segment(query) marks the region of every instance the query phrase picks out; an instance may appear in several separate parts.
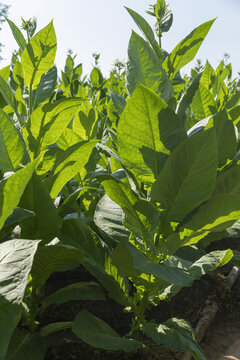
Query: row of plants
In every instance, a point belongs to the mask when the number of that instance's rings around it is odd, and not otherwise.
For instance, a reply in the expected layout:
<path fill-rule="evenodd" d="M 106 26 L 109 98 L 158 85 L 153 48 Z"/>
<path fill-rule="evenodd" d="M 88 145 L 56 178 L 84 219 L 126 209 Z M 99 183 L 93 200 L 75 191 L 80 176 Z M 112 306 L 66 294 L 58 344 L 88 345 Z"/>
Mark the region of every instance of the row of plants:
<path fill-rule="evenodd" d="M 83 341 L 94 347 L 110 350 L 133 351 L 143 346 L 146 337 L 158 344 L 189 351 L 196 360 L 206 359 L 200 347 L 195 341 L 192 328 L 185 320 L 173 318 L 162 324 L 147 320 L 145 311 L 176 295 L 182 287 L 191 286 L 195 280 L 230 261 L 239 265 L 240 254 L 231 250 L 207 252 L 206 247 L 210 242 L 224 237 L 228 231 L 238 229 L 240 214 L 240 171 L 239 158 L 240 86 L 238 78 L 233 80 L 231 65 L 222 61 L 215 71 L 208 62 L 202 69 L 192 69 L 190 76 L 181 76 L 180 69 L 193 59 L 215 20 L 209 21 L 197 27 L 169 53 L 161 48 L 161 36 L 172 27 L 173 14 L 164 0 L 159 0 L 148 12 L 156 21 L 155 32 L 143 17 L 131 9 L 126 9 L 145 37 L 133 31 L 129 42 L 127 68 L 122 70 L 119 64 L 106 79 L 96 63 L 89 76 L 83 76 L 82 64 L 75 65 L 75 57 L 68 53 L 65 68 L 59 78 L 54 64 L 57 42 L 52 22 L 35 34 L 36 21 L 23 21 L 23 28 L 27 36 L 11 21 L 7 20 L 20 50 L 13 55 L 10 65 L 0 70 L 0 171 L 0 329 L 0 360 L 32 359 L 43 360 L 46 352 L 45 336 L 68 328 Z M 59 304 L 72 300 L 103 300 L 107 297 L 124 306 L 124 311 L 131 314 L 130 332 L 123 337 L 107 324 L 84 309 L 71 321 L 51 323 L 44 326 L 37 319 L 52 304 Z M 44 292 L 44 285 L 53 272 L 81 264 L 97 281 L 75 283 L 67 286 L 48 296 Z"/>

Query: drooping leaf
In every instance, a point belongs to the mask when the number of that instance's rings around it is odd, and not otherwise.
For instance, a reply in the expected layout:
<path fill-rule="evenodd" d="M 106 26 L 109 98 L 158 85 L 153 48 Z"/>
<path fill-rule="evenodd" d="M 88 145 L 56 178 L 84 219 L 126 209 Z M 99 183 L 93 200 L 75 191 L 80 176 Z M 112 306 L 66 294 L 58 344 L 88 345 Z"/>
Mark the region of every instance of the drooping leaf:
<path fill-rule="evenodd" d="M 125 215 L 124 221 L 124 225 L 137 237 L 147 242 L 151 242 L 154 233 L 158 224 L 159 218 L 159 214 L 157 210 L 150 202 L 143 199 L 138 198 L 134 192 L 128 187 L 124 184 L 118 181 L 113 178 L 107 177 L 106 180 L 102 179 L 101 183 L 104 187 L 105 191 L 110 198 L 121 207 Z"/>
<path fill-rule="evenodd" d="M 199 345 L 195 342 L 193 330 L 185 320 L 173 318 L 168 320 L 164 323 L 159 325 L 154 322 L 148 322 L 143 325 L 143 332 L 157 344 L 162 344 L 170 348 L 176 348 L 180 349 L 184 351 L 188 351 L 191 353 L 195 360 L 207 360 L 202 351 Z"/>
<path fill-rule="evenodd" d="M 40 331 L 41 336 L 44 337 L 52 333 L 54 333 L 58 331 L 60 331 L 71 328 L 72 326 L 72 322 L 57 322 L 55 323 L 51 323 L 42 327 Z"/>
<path fill-rule="evenodd" d="M 162 67 L 161 61 L 146 41 L 141 37 L 133 31 L 130 40 L 128 50 L 128 58 L 126 73 L 126 85 L 128 90 L 131 95 L 136 88 L 141 84 L 151 89 L 158 94 L 166 101 L 170 99 L 173 95 L 173 91 L 171 83 L 166 75 L 165 71 Z"/>
<path fill-rule="evenodd" d="M 140 347 L 140 343 L 132 339 L 121 337 L 108 325 L 100 319 L 94 316 L 87 311 L 83 309 L 78 315 L 73 322 L 72 329 L 75 335 L 76 335 L 89 345 L 107 350 L 122 350 L 128 352 L 134 351 Z"/>
<path fill-rule="evenodd" d="M 240 217 L 240 195 L 229 193 L 225 193 L 213 197 L 207 202 L 200 207 L 198 212 L 193 216 L 189 222 L 185 224 L 180 228 L 181 236 L 182 240 L 187 244 L 193 244 L 198 242 L 202 238 L 210 232 L 218 232 L 230 228 Z"/>
<path fill-rule="evenodd" d="M 211 129 L 206 132 L 201 132 L 183 141 L 172 153 L 168 159 L 163 170 L 159 175 L 152 188 L 152 200 L 160 203 L 167 210 L 167 218 L 171 221 L 180 221 L 192 210 L 210 197 L 216 179 L 217 169 L 217 148 L 215 131 Z"/>
<path fill-rule="evenodd" d="M 56 50 L 56 36 L 52 20 L 48 25 L 37 33 L 26 46 L 21 56 L 21 60 L 24 77 L 24 81 L 25 85 L 28 89 L 36 89 L 38 85 L 43 74 L 47 73 L 53 66 L 55 58 Z"/>
<path fill-rule="evenodd" d="M 69 244 L 79 249 L 84 255 L 83 265 L 98 281 L 108 292 L 108 296 L 123 305 L 128 305 L 128 298 L 125 293 L 126 287 L 125 279 L 120 276 L 119 275 L 116 268 L 112 265 L 106 247 L 103 247 L 102 243 L 99 239 L 81 219 L 67 219 L 63 221 L 63 226 L 61 230 L 61 241 L 65 244 Z"/>
<path fill-rule="evenodd" d="M 202 43 L 209 31 L 215 19 L 204 23 L 197 27 L 173 49 L 171 53 L 168 55 L 163 64 L 163 67 L 170 78 L 173 79 L 175 75 L 180 69 L 191 61 L 195 56 Z"/>
<path fill-rule="evenodd" d="M 78 283 L 75 283 L 62 288 L 56 292 L 44 298 L 44 302 L 48 304 L 60 304 L 73 300 L 105 300 L 105 297 L 102 289 L 100 285 L 95 282 L 82 282 Z"/>
<path fill-rule="evenodd" d="M 4 172 L 11 171 L 15 171 L 18 165 L 25 159 L 26 153 L 25 145 L 21 136 L 19 132 L 13 123 L 12 119 L 0 108 L 0 169 Z"/>
<path fill-rule="evenodd" d="M 83 261 L 83 255 L 81 251 L 71 246 L 64 245 L 60 245 L 51 245 L 43 247 L 38 248 L 36 253 L 34 259 L 31 272 L 33 284 L 37 287 L 42 287 L 51 274 L 55 271 L 65 266 L 75 264 L 81 264 Z"/>
<path fill-rule="evenodd" d="M 0 244 L 0 327 L 5 330 L 0 332 L 0 359 L 4 359 L 11 339 L 12 334 L 20 319 L 22 309 L 21 304 L 27 284 L 29 273 L 31 269 L 34 255 L 37 249 L 39 241 L 35 241 L 18 239 L 13 239 Z"/>
<path fill-rule="evenodd" d="M 46 350 L 46 346 L 42 337 L 39 333 L 30 333 L 23 329 L 16 328 L 12 336 L 11 340 L 5 360 L 32 360 L 33 358 L 36 360 L 44 360 Z"/>
<path fill-rule="evenodd" d="M 115 203 L 108 195 L 104 195 L 97 205 L 94 215 L 94 221 L 103 235 L 106 242 L 105 236 L 110 237 L 112 245 L 116 245 L 118 241 L 124 238 L 129 238 L 129 233 L 123 224 L 123 211 L 120 206 Z"/>

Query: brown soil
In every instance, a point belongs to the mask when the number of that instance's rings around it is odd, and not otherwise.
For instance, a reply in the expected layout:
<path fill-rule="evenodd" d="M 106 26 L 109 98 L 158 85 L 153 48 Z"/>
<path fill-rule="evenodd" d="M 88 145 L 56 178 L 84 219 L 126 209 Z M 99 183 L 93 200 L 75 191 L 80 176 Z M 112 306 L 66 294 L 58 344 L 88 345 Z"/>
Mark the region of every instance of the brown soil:
<path fill-rule="evenodd" d="M 224 278 L 232 268 L 230 264 L 217 271 L 206 275 L 200 280 L 195 282 L 191 288 L 185 288 L 180 291 L 178 295 L 169 302 L 162 302 L 159 306 L 152 309 L 147 315 L 149 319 L 153 319 L 159 323 L 166 321 L 168 318 L 173 317 L 183 318 L 188 321 L 195 327 L 201 315 L 205 302 L 209 297 L 217 303 L 219 307 L 219 312 L 214 322 L 208 331 L 201 345 L 208 360 L 218 360 L 234 342 L 240 338 L 240 279 L 238 279 L 232 290 L 231 294 L 227 294 L 224 300 L 221 297 Z M 182 353 L 172 349 L 167 349 L 163 346 L 153 344 L 147 340 L 145 348 L 129 354 L 122 352 L 117 352 L 105 351 L 93 348 L 84 343 L 69 330 L 68 330 L 49 335 L 46 339 L 48 348 L 45 360 L 137 360 L 177 360 L 182 358 Z M 73 301 L 60 305 L 55 305 L 48 308 L 41 318 L 41 324 L 44 325 L 52 322 L 73 320 L 81 309 L 86 309 L 94 315 L 99 317 L 111 326 L 121 335 L 125 335 L 129 330 L 130 316 L 122 311 L 122 307 L 118 304 L 110 299 L 106 301 Z M 84 268 L 80 267 L 64 273 L 56 273 L 51 277 L 47 283 L 46 290 L 47 294 L 53 292 L 62 287 L 74 282 L 95 280 Z M 240 239 L 225 240 L 212 245 L 209 250 L 229 248 L 240 249 Z"/>

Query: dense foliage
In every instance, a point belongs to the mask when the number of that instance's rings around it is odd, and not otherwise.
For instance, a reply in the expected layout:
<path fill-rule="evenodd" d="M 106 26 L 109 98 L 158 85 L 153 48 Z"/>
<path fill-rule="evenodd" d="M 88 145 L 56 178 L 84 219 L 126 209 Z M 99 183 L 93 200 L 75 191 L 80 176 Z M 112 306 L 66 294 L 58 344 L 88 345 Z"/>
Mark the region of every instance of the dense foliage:
<path fill-rule="evenodd" d="M 161 325 L 146 319 L 146 310 L 174 296 L 183 287 L 189 286 L 207 272 L 240 258 L 233 250 L 206 252 L 206 245 L 238 227 L 240 215 L 240 175 L 238 134 L 240 121 L 240 92 L 238 79 L 232 79 L 231 65 L 222 61 L 215 71 L 208 62 L 203 68 L 193 68 L 190 76 L 181 77 L 180 69 L 193 59 L 215 20 L 209 21 L 197 27 L 169 53 L 161 49 L 161 36 L 171 28 L 173 16 L 164 0 L 160 0 L 148 11 L 156 19 L 156 35 L 145 19 L 131 9 L 127 10 L 143 34 L 144 38 L 133 31 L 129 43 L 126 70 L 119 61 L 106 80 L 97 64 L 99 55 L 95 54 L 95 65 L 88 77 L 82 75 L 82 64 L 75 65 L 71 51 L 67 56 L 65 68 L 59 79 L 54 62 L 56 51 L 56 36 L 52 22 L 35 34 L 36 21 L 24 21 L 23 28 L 27 33 L 27 39 L 12 21 L 7 20 L 20 50 L 13 57 L 10 65 L 0 70 L 0 167 L 1 171 L 0 192 L 0 326 L 0 360 L 45 359 L 45 337 L 50 333 L 69 328 L 86 343 L 102 349 L 132 351 L 143 345 L 145 336 L 160 344 L 190 351 L 195 359 L 204 360 L 205 356 L 194 340 L 193 330 L 185 320 L 173 318 Z M 106 295 L 122 305 L 132 316 L 131 331 L 122 338 L 109 325 L 82 309 L 72 322 L 52 323 L 43 327 L 37 317 L 51 304 L 63 303 L 72 300 L 104 300 Z M 81 282 L 65 287 L 49 296 L 44 295 L 44 286 L 52 272 L 81 264 L 96 278 L 96 282 Z"/>

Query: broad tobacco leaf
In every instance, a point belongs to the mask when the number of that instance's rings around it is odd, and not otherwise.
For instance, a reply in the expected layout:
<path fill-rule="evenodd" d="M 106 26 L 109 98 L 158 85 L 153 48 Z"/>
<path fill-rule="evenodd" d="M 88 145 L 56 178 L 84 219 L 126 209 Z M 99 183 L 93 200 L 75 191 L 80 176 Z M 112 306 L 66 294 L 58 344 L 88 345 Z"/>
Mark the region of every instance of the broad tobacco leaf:
<path fill-rule="evenodd" d="M 191 61 L 195 56 L 202 43 L 209 31 L 215 19 L 209 21 L 202 24 L 196 28 L 185 38 L 180 42 L 166 58 L 163 64 L 163 67 L 170 78 L 173 79 L 176 74 L 180 69 Z"/>
<path fill-rule="evenodd" d="M 82 310 L 75 319 L 72 326 L 72 330 L 74 333 L 76 335 L 88 344 L 97 348 L 101 348 L 107 350 L 122 350 L 126 352 L 130 352 L 135 350 L 139 348 L 141 344 L 135 340 L 127 338 L 121 337 L 108 325 L 105 322 L 89 313 L 87 310 Z"/>
<path fill-rule="evenodd" d="M 36 160 L 30 163 L 24 168 L 18 171 L 0 182 L 0 230 L 4 224 L 5 220 L 12 214 L 13 210 L 17 207 L 24 190 L 33 174 L 34 170 L 39 160 L 38 157 Z"/>
<path fill-rule="evenodd" d="M 52 20 L 48 25 L 37 33 L 26 46 L 21 56 L 21 60 L 24 77 L 24 83 L 28 90 L 32 89 L 36 89 L 41 79 L 42 75 L 46 73 L 53 67 L 57 48 L 56 46 L 57 42 L 55 32 Z"/>
<path fill-rule="evenodd" d="M 4 360 L 12 334 L 20 319 L 22 310 L 21 302 L 22 302 L 27 284 L 28 278 L 32 265 L 34 255 L 40 241 L 36 241 L 17 239 L 12 240 L 0 244 L 0 320 L 0 327 L 5 330 L 0 332 L 0 359 Z"/>
<path fill-rule="evenodd" d="M 137 88 L 140 83 L 151 89 L 159 95 L 167 102 L 173 95 L 173 91 L 171 83 L 166 74 L 161 62 L 159 58 L 154 51 L 146 41 L 136 33 L 133 30 L 130 40 L 128 50 L 128 59 L 126 73 L 126 85 L 128 90 L 131 95 L 136 88 Z"/>
<path fill-rule="evenodd" d="M 167 161 L 163 170 L 159 175 L 152 188 L 152 200 L 159 202 L 166 211 L 166 216 L 169 221 L 181 222 L 187 214 L 203 202 L 210 198 L 216 179 L 218 158 L 216 136 L 214 128 L 210 130 L 198 133 L 184 140 L 171 154 Z"/>
<path fill-rule="evenodd" d="M 26 156 L 26 151 L 24 142 L 19 132 L 13 123 L 12 119 L 2 110 L 0 108 L 0 168 L 2 172 L 15 171 L 18 165 L 24 161 Z"/>

